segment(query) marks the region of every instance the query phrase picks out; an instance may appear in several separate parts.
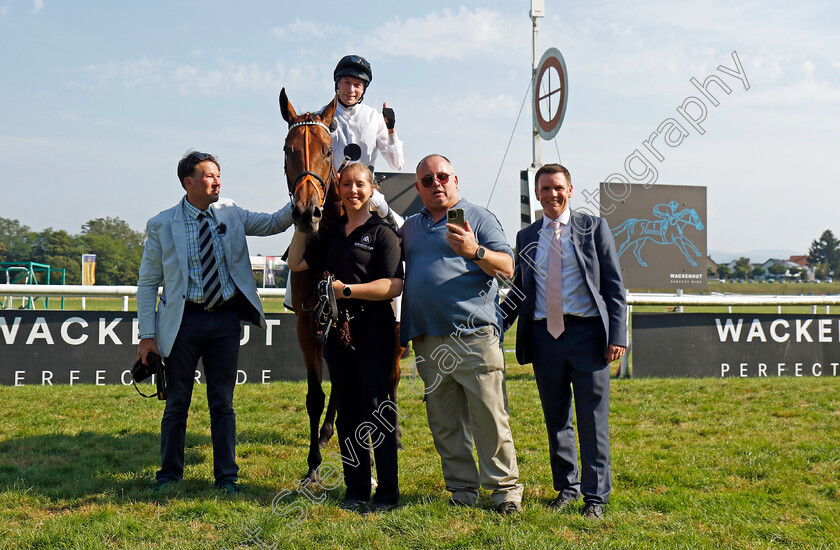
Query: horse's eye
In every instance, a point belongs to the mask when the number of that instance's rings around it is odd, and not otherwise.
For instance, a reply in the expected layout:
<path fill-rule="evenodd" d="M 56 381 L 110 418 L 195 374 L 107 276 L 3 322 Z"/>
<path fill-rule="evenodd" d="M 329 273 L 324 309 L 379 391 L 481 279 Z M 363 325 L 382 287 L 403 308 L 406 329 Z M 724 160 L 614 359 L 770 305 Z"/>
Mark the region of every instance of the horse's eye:
<path fill-rule="evenodd" d="M 332 151 L 331 147 L 324 147 L 323 151 L 323 155 L 324 157 L 328 157 L 332 156 Z"/>
<path fill-rule="evenodd" d="M 292 151 L 292 149 L 288 146 L 284 146 L 284 148 L 283 148 L 285 156 L 287 156 L 291 155 Z"/>

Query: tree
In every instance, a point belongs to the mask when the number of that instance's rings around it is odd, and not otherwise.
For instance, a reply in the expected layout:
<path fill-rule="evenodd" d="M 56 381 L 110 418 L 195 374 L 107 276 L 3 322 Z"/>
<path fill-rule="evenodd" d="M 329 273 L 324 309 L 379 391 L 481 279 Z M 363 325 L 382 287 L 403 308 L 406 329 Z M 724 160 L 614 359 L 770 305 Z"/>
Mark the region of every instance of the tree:
<path fill-rule="evenodd" d="M 65 284 L 81 284 L 81 260 L 82 248 L 77 237 L 72 236 L 63 230 L 55 231 L 51 228 L 47 228 L 36 236 L 32 250 L 32 261 L 47 264 L 54 269 L 65 269 Z M 52 280 L 53 285 L 60 282 L 60 275 L 54 272 Z"/>
<path fill-rule="evenodd" d="M 808 264 L 814 266 L 825 265 L 829 274 L 836 273 L 840 270 L 840 242 L 836 239 L 831 230 L 826 229 L 822 234 L 819 239 L 813 241 L 809 250 Z"/>
<path fill-rule="evenodd" d="M 19 221 L 5 218 L 0 218 L 0 261 L 17 262 L 31 261 L 31 251 L 35 235 L 28 226 L 21 225 Z"/>
<path fill-rule="evenodd" d="M 725 265 L 720 265 L 717 270 L 718 274 L 721 279 L 727 279 L 731 276 L 731 272 L 730 268 Z"/>
<path fill-rule="evenodd" d="M 787 267 L 777 264 L 772 264 L 774 265 L 769 266 L 767 270 L 769 273 L 777 277 L 782 276 L 787 272 Z"/>
<path fill-rule="evenodd" d="M 754 278 L 760 278 L 765 274 L 765 270 L 762 266 L 757 266 L 752 270 L 751 275 Z"/>
<path fill-rule="evenodd" d="M 801 270 L 800 268 L 796 267 L 792 267 L 788 269 L 788 272 L 791 277 L 795 277 L 800 274 Z"/>
<path fill-rule="evenodd" d="M 83 225 L 79 241 L 83 252 L 96 254 L 96 283 L 104 285 L 129 285 L 136 284 L 143 251 L 144 234 L 132 230 L 125 221 L 118 218 L 99 218 L 90 221 Z"/>

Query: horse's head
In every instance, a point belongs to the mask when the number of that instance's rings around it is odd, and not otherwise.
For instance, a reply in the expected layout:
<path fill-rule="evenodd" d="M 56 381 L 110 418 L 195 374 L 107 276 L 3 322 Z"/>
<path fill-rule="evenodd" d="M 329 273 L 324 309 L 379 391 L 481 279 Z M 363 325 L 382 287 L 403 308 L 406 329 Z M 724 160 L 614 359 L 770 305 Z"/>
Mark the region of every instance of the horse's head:
<path fill-rule="evenodd" d="M 695 226 L 697 230 L 704 230 L 704 225 L 701 220 L 698 213 L 695 209 L 690 209 L 691 213 L 689 223 Z"/>
<path fill-rule="evenodd" d="M 694 226 L 698 230 L 703 230 L 704 226 L 696 210 L 692 208 L 687 208 L 677 213 L 676 218 L 677 220 L 686 224 Z"/>
<path fill-rule="evenodd" d="M 302 232 L 316 232 L 326 207 L 330 206 L 327 201 L 327 197 L 330 193 L 334 176 L 330 130 L 336 107 L 335 99 L 319 114 L 306 113 L 298 116 L 282 88 L 279 99 L 281 113 L 289 128 L 284 147 L 285 159 L 284 163 L 289 191 L 294 204 L 293 219 L 296 226 Z"/>

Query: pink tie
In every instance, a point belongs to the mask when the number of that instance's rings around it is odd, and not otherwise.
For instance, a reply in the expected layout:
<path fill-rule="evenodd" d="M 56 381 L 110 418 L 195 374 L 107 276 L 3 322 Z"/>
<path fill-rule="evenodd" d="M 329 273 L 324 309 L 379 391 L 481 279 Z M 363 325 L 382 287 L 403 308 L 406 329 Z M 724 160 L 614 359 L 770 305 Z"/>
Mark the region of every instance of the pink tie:
<path fill-rule="evenodd" d="M 562 265 L 560 232 L 560 222 L 555 220 L 548 224 L 552 231 L 552 240 L 549 248 L 548 263 L 548 269 L 546 283 L 547 327 L 549 332 L 556 340 L 564 331 L 562 280 L 561 273 Z"/>

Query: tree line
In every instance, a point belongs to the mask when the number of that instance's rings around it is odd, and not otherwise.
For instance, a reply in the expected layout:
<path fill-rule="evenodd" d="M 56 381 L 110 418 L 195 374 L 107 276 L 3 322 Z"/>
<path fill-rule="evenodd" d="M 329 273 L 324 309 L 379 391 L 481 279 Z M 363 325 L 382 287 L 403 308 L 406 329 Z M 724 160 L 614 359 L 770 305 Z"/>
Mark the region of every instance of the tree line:
<path fill-rule="evenodd" d="M 824 279 L 840 273 L 840 243 L 831 230 L 826 229 L 819 238 L 814 240 L 810 246 L 807 261 L 808 265 L 813 267 L 815 279 Z M 805 268 L 792 267 L 788 268 L 780 265 L 770 265 L 766 271 L 763 267 L 751 265 L 749 258 L 740 257 L 731 269 L 728 265 L 719 265 L 716 270 L 711 267 L 708 268 L 708 276 L 724 279 L 733 278 L 737 279 L 758 278 L 768 274 L 774 277 L 789 276 L 793 277 L 806 272 Z"/>
<path fill-rule="evenodd" d="M 82 225 L 80 233 L 73 235 L 64 230 L 56 230 L 49 228 L 36 232 L 16 220 L 0 217 L 0 262 L 31 262 L 47 264 L 54 270 L 65 268 L 65 284 L 81 284 L 81 254 L 96 254 L 95 282 L 99 285 L 136 285 L 142 255 L 145 233 L 135 231 L 124 221 L 116 217 L 96 218 Z M 53 284 L 60 283 L 60 274 L 54 271 L 50 279 Z M 6 283 L 6 270 L 0 270 L 0 283 Z M 44 274 L 38 273 L 39 284 L 45 284 L 46 278 Z"/>
<path fill-rule="evenodd" d="M 65 269 L 66 284 L 81 284 L 81 254 L 96 254 L 96 284 L 107 285 L 135 285 L 142 256 L 145 233 L 135 231 L 124 221 L 117 217 L 96 218 L 82 225 L 80 234 L 72 235 L 64 230 L 45 229 L 37 233 L 17 220 L 0 217 L 0 262 L 33 262 L 50 265 L 54 269 Z M 814 267 L 816 278 L 823 279 L 840 273 L 840 242 L 828 228 L 810 245 L 808 264 Z M 739 258 L 733 271 L 726 266 L 719 266 L 717 275 L 723 278 L 734 277 L 738 278 L 757 277 L 764 275 L 764 269 L 760 267 L 751 267 L 748 258 Z M 775 265 L 768 268 L 769 274 L 779 276 L 785 272 L 785 268 Z M 6 283 L 5 273 L 0 270 L 0 283 Z M 53 273 L 52 283 L 59 282 L 57 273 Z M 39 274 L 39 283 L 45 283 L 43 276 Z M 794 275 L 794 267 L 789 274 Z"/>

